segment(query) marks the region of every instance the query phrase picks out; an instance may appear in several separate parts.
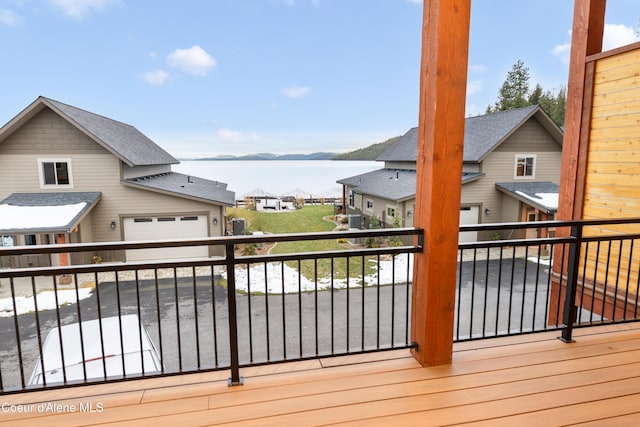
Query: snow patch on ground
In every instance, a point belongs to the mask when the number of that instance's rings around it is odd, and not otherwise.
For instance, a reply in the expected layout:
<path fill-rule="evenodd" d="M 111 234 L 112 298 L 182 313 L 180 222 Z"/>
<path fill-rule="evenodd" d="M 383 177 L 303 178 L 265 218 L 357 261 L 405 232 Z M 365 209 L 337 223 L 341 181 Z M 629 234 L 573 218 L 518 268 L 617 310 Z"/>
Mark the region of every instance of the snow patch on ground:
<path fill-rule="evenodd" d="M 39 311 L 56 309 L 56 296 L 54 291 L 44 291 L 37 294 L 37 306 Z M 19 296 L 15 298 L 15 306 L 18 315 L 35 312 L 35 305 L 36 301 L 33 296 L 27 297 Z M 58 306 L 77 303 L 76 292 L 73 288 L 69 290 L 57 290 Z M 0 317 L 12 317 L 14 314 L 14 306 L 12 298 L 2 298 L 0 301 Z M 83 288 L 78 288 L 78 295 L 80 300 L 89 298 L 94 288 Z"/>
<path fill-rule="evenodd" d="M 266 278 L 264 264 L 253 265 L 249 269 L 236 266 L 235 275 L 236 290 L 254 293 L 267 293 L 271 294 L 290 293 L 301 291 L 311 291 L 316 289 L 316 284 L 312 281 L 299 274 L 297 270 L 279 262 L 266 264 Z M 380 260 L 379 273 L 365 276 L 365 286 L 377 285 L 379 275 L 379 284 L 384 285 L 395 283 L 403 283 L 407 281 L 407 267 L 408 269 L 408 281 L 412 280 L 413 274 L 413 255 L 402 254 L 394 256 L 394 260 Z M 319 290 L 332 288 L 331 277 L 318 278 L 317 289 Z M 347 288 L 347 279 L 333 279 L 333 288 Z M 361 277 L 350 278 L 348 284 L 350 288 L 361 286 Z M 370 258 L 369 262 L 376 263 L 378 262 Z M 222 276 L 226 279 L 227 275 L 223 272 Z M 395 270 L 393 265 L 395 261 Z"/>

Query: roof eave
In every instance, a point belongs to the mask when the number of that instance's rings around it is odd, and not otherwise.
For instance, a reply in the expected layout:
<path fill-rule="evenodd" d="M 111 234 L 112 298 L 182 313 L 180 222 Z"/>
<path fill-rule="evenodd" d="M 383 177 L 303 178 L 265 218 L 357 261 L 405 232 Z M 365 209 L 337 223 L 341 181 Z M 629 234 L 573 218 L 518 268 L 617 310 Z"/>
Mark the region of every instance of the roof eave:
<path fill-rule="evenodd" d="M 142 185 L 130 181 L 122 180 L 121 183 L 126 186 L 133 188 L 144 190 L 166 195 L 202 202 L 218 206 L 218 205 L 222 205 L 228 207 L 235 206 L 235 203 L 230 202 L 226 202 L 222 200 L 214 200 L 195 196 L 173 191 L 160 189 Z"/>
<path fill-rule="evenodd" d="M 551 208 L 547 206 L 537 203 L 531 199 L 518 194 L 518 193 L 510 191 L 497 185 L 496 184 L 495 188 L 500 191 L 509 196 L 527 205 L 538 209 L 548 214 L 557 213 L 557 208 Z"/>

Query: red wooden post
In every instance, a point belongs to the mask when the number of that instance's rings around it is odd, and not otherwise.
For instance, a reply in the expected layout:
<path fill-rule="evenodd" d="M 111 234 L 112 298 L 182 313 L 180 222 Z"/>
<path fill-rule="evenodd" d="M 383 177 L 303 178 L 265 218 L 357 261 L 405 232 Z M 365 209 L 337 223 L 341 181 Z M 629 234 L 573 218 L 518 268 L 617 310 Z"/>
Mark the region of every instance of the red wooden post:
<path fill-rule="evenodd" d="M 601 52 L 605 18 L 606 0 L 575 0 L 569 75 L 564 131 L 558 219 L 566 220 L 581 219 L 582 213 L 584 190 L 584 183 L 586 172 L 586 151 L 587 147 L 591 105 L 592 101 L 591 97 L 593 83 L 589 77 L 588 67 L 586 61 L 587 56 Z"/>
<path fill-rule="evenodd" d="M 594 65 L 585 61 L 588 56 L 601 52 L 605 18 L 606 0 L 575 0 L 572 35 L 572 39 L 563 144 L 558 213 L 556 219 L 563 220 L 582 219 L 587 158 L 592 101 Z M 567 260 L 559 256 L 562 252 L 561 248 L 557 248 L 553 268 L 551 295 L 561 294 L 561 300 L 564 300 L 566 282 L 559 277 L 561 271 L 567 272 Z M 549 312 L 548 324 L 554 324 L 563 317 L 562 302 L 558 311 L 553 300 Z M 569 230 L 558 229 L 557 236 L 569 236 Z"/>
<path fill-rule="evenodd" d="M 428 366 L 451 363 L 452 356 L 457 255 L 463 150 L 465 105 L 470 15 L 470 0 L 424 0 L 422 57 L 420 77 L 420 102 L 417 165 L 416 211 L 414 221 L 414 226 L 425 229 L 424 252 L 415 256 L 414 267 L 412 319 L 412 338 L 419 346 L 413 352 L 415 358 L 424 366 Z"/>

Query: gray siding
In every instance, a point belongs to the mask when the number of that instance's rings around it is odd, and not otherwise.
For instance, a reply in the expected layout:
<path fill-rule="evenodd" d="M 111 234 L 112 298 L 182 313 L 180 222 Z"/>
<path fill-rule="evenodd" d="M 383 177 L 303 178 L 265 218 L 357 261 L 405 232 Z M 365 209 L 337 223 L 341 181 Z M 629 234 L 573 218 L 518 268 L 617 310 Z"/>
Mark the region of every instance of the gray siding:
<path fill-rule="evenodd" d="M 561 147 L 551 136 L 538 121 L 534 116 L 521 126 L 511 135 L 507 141 L 495 149 L 494 152 L 500 152 L 504 151 L 511 152 L 554 152 L 561 151 Z"/>
<path fill-rule="evenodd" d="M 517 220 L 517 215 L 514 219 L 512 208 L 504 210 L 502 193 L 495 189 L 495 183 L 504 182 L 549 181 L 559 184 L 561 163 L 561 146 L 553 140 L 542 126 L 535 120 L 531 120 L 522 126 L 506 141 L 497 149 L 487 156 L 482 163 L 482 170 L 486 175 L 476 181 L 463 185 L 461 203 L 471 205 L 475 204 L 481 206 L 481 219 L 483 223 L 507 222 Z M 536 154 L 535 178 L 514 178 L 516 154 Z M 490 209 L 491 215 L 483 214 L 486 208 Z"/>
<path fill-rule="evenodd" d="M 390 169 L 411 170 L 416 170 L 416 163 L 414 162 L 389 161 L 388 161 L 386 161 L 385 164 L 385 168 Z"/>
<path fill-rule="evenodd" d="M 171 165 L 159 165 L 141 166 L 137 166 L 131 167 L 124 163 L 122 163 L 122 175 L 123 179 L 128 179 L 146 176 L 159 174 L 166 173 L 171 171 Z"/>
<path fill-rule="evenodd" d="M 222 235 L 225 211 L 222 206 L 159 193 L 128 187 L 121 183 L 121 163 L 119 159 L 50 110 L 44 109 L 0 144 L 0 200 L 13 193 L 22 192 L 72 191 L 100 191 L 103 197 L 81 224 L 78 237 L 83 241 L 117 241 L 123 238 L 121 230 L 122 218 L 129 216 L 146 215 L 207 215 L 209 236 Z M 73 187 L 55 188 L 41 188 L 38 158 L 51 158 L 70 159 Z M 160 166 L 156 168 L 128 168 L 127 173 L 167 172 L 171 167 Z M 116 221 L 117 226 L 115 230 L 110 227 L 111 221 Z M 218 224 L 213 227 L 212 218 L 218 218 Z"/>
<path fill-rule="evenodd" d="M 363 228 L 368 228 L 372 217 L 375 216 L 380 220 L 382 226 L 387 227 L 394 227 L 394 218 L 388 218 L 386 214 L 386 210 L 388 206 L 393 206 L 396 210 L 396 216 L 401 219 L 400 227 L 412 227 L 415 208 L 415 198 L 402 202 L 398 202 L 383 198 L 355 193 L 355 206 L 352 207 L 347 204 L 346 214 L 357 214 L 363 216 Z M 367 200 L 373 201 L 373 209 L 367 209 Z M 408 215 L 408 211 L 411 211 L 411 216 Z"/>
<path fill-rule="evenodd" d="M 0 151 L 4 154 L 30 154 L 39 156 L 54 155 L 65 153 L 85 154 L 90 153 L 109 153 L 105 149 L 51 110 L 47 108 L 37 114 L 24 126 L 20 128 L 0 144 Z"/>
<path fill-rule="evenodd" d="M 482 172 L 480 163 L 464 162 L 463 165 L 463 172 L 474 173 L 478 173 Z"/>

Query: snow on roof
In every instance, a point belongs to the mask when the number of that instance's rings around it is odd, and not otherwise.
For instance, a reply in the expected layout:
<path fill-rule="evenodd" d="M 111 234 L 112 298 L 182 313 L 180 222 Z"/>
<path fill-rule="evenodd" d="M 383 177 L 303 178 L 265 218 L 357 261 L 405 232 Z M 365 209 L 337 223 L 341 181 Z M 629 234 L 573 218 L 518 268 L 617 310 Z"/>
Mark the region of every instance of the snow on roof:
<path fill-rule="evenodd" d="M 0 229 L 7 230 L 34 229 L 57 228 L 63 228 L 69 225 L 72 220 L 87 206 L 86 202 L 76 203 L 76 204 L 53 206 L 20 206 L 5 204 L 0 204 Z"/>
<path fill-rule="evenodd" d="M 550 210 L 558 210 L 559 193 L 536 193 L 533 195 L 520 191 L 516 191 L 517 194 L 540 205 L 541 205 Z"/>

